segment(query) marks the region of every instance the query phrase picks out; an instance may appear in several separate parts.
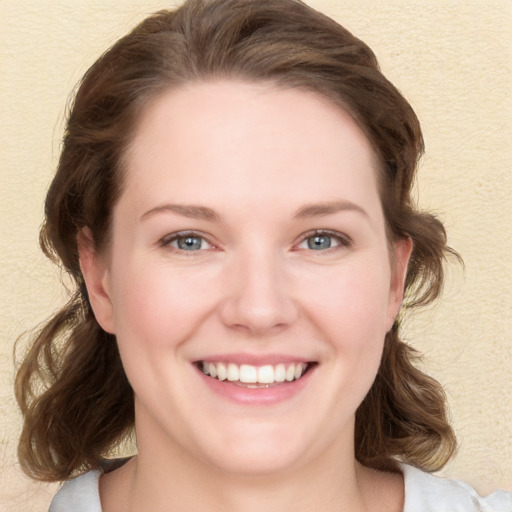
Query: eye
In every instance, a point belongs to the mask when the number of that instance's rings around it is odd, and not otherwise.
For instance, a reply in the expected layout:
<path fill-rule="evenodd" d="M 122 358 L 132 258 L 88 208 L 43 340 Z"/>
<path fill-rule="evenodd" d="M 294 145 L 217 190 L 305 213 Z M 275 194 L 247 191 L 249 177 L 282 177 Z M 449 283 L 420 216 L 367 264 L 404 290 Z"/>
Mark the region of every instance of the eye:
<path fill-rule="evenodd" d="M 347 236 L 340 233 L 334 233 L 322 231 L 317 231 L 311 234 L 308 234 L 298 246 L 299 249 L 306 249 L 316 251 L 323 251 L 341 246 L 350 246 L 350 240 Z"/>
<path fill-rule="evenodd" d="M 196 233 L 182 233 L 175 233 L 167 236 L 160 241 L 161 245 L 165 247 L 168 246 L 180 251 L 193 252 L 210 249 L 214 248 L 204 237 Z"/>
<path fill-rule="evenodd" d="M 321 250 L 330 248 L 336 241 L 332 237 L 328 235 L 323 234 L 321 235 L 316 235 L 308 237 L 306 240 L 308 248 L 314 250 Z"/>

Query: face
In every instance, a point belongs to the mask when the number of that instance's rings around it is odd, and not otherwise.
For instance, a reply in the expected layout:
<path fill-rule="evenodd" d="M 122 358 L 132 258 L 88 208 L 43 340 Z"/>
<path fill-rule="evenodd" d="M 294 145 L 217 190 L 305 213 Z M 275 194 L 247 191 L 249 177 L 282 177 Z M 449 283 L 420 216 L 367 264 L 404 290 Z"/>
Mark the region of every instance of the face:
<path fill-rule="evenodd" d="M 169 454 L 237 473 L 271 473 L 300 467 L 333 453 L 353 456 L 354 414 L 373 382 L 379 366 L 385 334 L 391 327 L 401 302 L 403 281 L 410 249 L 408 240 L 395 244 L 390 252 L 378 190 L 376 166 L 370 144 L 348 114 L 313 92 L 228 81 L 195 84 L 161 94 L 144 112 L 126 157 L 127 168 L 123 192 L 114 209 L 111 245 L 106 254 L 95 254 L 92 249 L 81 249 L 81 263 L 95 313 L 103 328 L 117 336 L 123 364 L 135 394 L 139 453 Z"/>

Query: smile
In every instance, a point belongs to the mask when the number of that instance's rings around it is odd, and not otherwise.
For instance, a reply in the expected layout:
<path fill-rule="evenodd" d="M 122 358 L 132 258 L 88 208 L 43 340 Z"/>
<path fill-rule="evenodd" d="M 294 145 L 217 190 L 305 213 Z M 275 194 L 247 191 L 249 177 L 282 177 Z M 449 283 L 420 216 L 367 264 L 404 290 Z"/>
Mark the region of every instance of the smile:
<path fill-rule="evenodd" d="M 295 363 L 257 366 L 246 364 L 239 365 L 234 363 L 214 362 L 210 362 L 202 361 L 197 364 L 204 374 L 214 379 L 221 381 L 226 381 L 243 386 L 252 387 L 265 387 L 286 382 L 292 382 L 298 380 L 307 372 L 312 363 L 299 362 Z"/>

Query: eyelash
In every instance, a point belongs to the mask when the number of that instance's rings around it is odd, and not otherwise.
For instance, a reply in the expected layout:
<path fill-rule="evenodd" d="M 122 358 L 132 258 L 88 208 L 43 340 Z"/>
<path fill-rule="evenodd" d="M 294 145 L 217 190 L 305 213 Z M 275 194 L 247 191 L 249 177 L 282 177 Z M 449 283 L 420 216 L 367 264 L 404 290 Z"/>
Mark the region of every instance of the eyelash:
<path fill-rule="evenodd" d="M 316 230 L 303 234 L 298 244 L 294 244 L 299 250 L 303 249 L 314 252 L 329 252 L 334 251 L 339 248 L 346 248 L 351 247 L 352 243 L 351 238 L 344 234 L 338 232 L 327 230 Z M 209 249 L 216 249 L 215 245 L 208 240 L 203 234 L 193 231 L 183 231 L 170 234 L 161 239 L 159 243 L 161 247 L 169 247 L 175 251 L 184 254 L 192 255 Z M 336 240 L 337 245 L 331 246 L 317 250 L 310 247 L 304 248 L 299 247 L 302 243 L 307 243 L 309 239 L 315 237 L 326 237 Z M 188 250 L 173 246 L 172 243 L 185 238 L 193 238 L 201 240 L 201 244 L 204 242 L 211 247 L 204 249 Z"/>
<path fill-rule="evenodd" d="M 162 238 L 159 243 L 161 247 L 169 247 L 175 251 L 181 253 L 190 253 L 190 255 L 200 252 L 205 249 L 193 250 L 188 250 L 179 248 L 171 245 L 172 243 L 181 239 L 192 238 L 200 239 L 201 241 L 206 243 L 212 247 L 210 248 L 217 249 L 203 234 L 193 231 L 183 231 L 179 232 L 173 233 Z"/>
<path fill-rule="evenodd" d="M 338 249 L 339 248 L 346 248 L 351 247 L 352 243 L 351 238 L 344 234 L 335 231 L 325 230 L 314 230 L 314 231 L 304 234 L 301 238 L 299 245 L 305 243 L 310 239 L 314 237 L 328 237 L 337 241 L 338 245 L 320 250 L 316 251 L 310 247 L 306 249 L 315 252 L 324 252 Z"/>

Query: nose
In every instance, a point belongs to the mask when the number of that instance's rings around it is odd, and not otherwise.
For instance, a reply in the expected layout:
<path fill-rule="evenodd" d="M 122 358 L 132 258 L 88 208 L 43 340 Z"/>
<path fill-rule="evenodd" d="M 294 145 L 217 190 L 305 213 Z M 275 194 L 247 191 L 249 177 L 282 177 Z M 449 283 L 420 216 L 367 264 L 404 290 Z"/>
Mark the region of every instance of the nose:
<path fill-rule="evenodd" d="M 278 332 L 293 324 L 298 316 L 298 308 L 290 293 L 290 284 L 286 278 L 283 266 L 284 262 L 274 255 L 262 253 L 257 254 L 253 253 L 249 256 L 240 258 L 226 271 L 229 273 L 228 284 L 224 292 L 224 297 L 220 307 L 220 313 L 223 323 L 229 327 L 255 335 L 268 334 Z"/>

